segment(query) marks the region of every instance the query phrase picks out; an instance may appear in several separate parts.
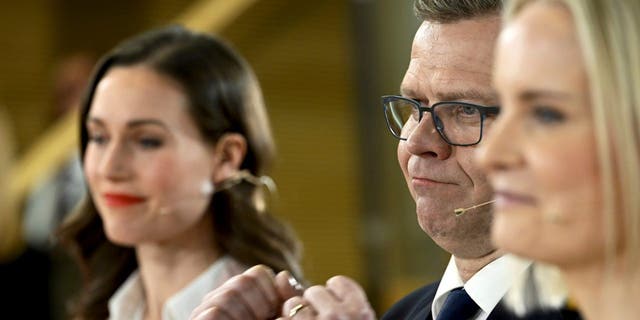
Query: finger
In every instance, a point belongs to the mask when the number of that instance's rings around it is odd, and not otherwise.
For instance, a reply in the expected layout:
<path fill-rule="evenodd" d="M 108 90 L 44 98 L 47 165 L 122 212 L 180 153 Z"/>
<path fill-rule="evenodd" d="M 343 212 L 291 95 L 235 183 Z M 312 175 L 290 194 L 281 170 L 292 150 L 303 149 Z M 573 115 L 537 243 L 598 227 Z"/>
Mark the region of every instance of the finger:
<path fill-rule="evenodd" d="M 287 271 L 281 271 L 275 278 L 275 282 L 278 293 L 282 301 L 285 301 L 290 298 L 296 296 L 301 296 L 304 291 L 304 287 Z"/>
<path fill-rule="evenodd" d="M 235 294 L 231 288 L 227 288 L 223 283 L 223 285 L 213 290 L 206 294 L 198 306 L 192 311 L 191 316 L 193 319 L 194 315 L 203 313 L 206 310 L 211 309 L 219 305 L 224 305 L 224 302 L 227 301 L 234 300 L 231 296 Z M 229 279 L 225 284 L 232 279 L 240 276 L 240 274 Z"/>
<path fill-rule="evenodd" d="M 350 319 L 375 319 L 375 313 L 371 307 L 366 295 L 364 291 L 356 281 L 344 276 L 335 276 L 327 281 L 327 289 L 337 297 L 339 301 L 341 312 L 347 312 Z"/>
<path fill-rule="evenodd" d="M 368 300 L 364 291 L 357 282 L 347 277 L 343 276 L 334 276 L 327 281 L 326 286 L 329 291 L 341 301 L 354 301 L 360 303 L 364 303 L 368 304 Z"/>
<path fill-rule="evenodd" d="M 303 298 L 298 296 L 296 296 L 286 301 L 283 306 L 282 315 L 286 319 L 293 319 L 298 320 L 309 319 L 313 319 L 317 314 L 314 308 L 310 304 L 310 303 Z"/>
<path fill-rule="evenodd" d="M 232 291 L 240 304 L 250 311 L 251 317 L 246 319 L 260 319 L 271 318 L 276 314 L 278 302 L 271 302 L 262 289 L 258 279 L 248 274 L 242 274 L 240 277 L 234 278 L 226 282 L 223 286 Z M 272 298 L 277 295 L 273 287 L 271 296 Z M 255 269 L 256 273 L 264 272 L 264 270 Z M 224 307 L 233 307 L 225 304 Z"/>
<path fill-rule="evenodd" d="M 224 312 L 234 319 L 243 319 L 266 318 L 275 315 L 277 308 L 267 302 L 266 298 L 262 297 L 262 292 L 257 284 L 257 280 L 251 276 L 246 274 L 241 274 L 233 277 L 228 280 L 222 285 L 205 296 L 200 305 L 194 310 L 192 314 L 197 314 L 209 308 L 215 307 Z"/>
<path fill-rule="evenodd" d="M 248 269 L 245 273 L 246 275 L 252 277 L 257 284 L 269 308 L 269 312 L 272 317 L 275 313 L 279 311 L 281 302 L 286 300 L 281 298 L 277 287 L 275 275 L 271 268 L 264 265 L 258 265 Z"/>
<path fill-rule="evenodd" d="M 206 300 L 192 312 L 191 317 L 193 319 L 197 319 L 200 317 L 204 317 L 204 319 L 231 319 L 236 320 L 255 319 L 251 310 L 245 305 L 244 301 L 235 290 L 226 290 L 226 288 L 220 287 L 205 297 Z"/>
<path fill-rule="evenodd" d="M 205 310 L 199 313 L 193 313 L 190 317 L 191 320 L 234 320 L 229 315 L 220 308 L 216 307 L 212 307 L 212 308 L 205 309 Z"/>
<path fill-rule="evenodd" d="M 325 314 L 327 310 L 338 310 L 339 306 L 339 302 L 337 298 L 325 287 L 320 285 L 316 285 L 309 288 L 305 291 L 303 296 L 305 300 L 307 300 L 320 315 Z"/>

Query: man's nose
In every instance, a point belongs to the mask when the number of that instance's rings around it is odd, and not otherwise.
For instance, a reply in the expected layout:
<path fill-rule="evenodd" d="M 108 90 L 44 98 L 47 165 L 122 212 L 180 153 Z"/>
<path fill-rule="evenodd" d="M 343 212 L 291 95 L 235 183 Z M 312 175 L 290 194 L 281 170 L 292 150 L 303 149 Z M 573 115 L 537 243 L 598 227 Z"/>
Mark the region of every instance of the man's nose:
<path fill-rule="evenodd" d="M 410 134 L 406 141 L 408 151 L 413 154 L 423 156 L 425 155 L 435 157 L 441 160 L 444 160 L 451 156 L 452 147 L 443 139 L 435 127 L 434 124 L 431 113 L 425 112 L 421 120 L 420 121 Z"/>

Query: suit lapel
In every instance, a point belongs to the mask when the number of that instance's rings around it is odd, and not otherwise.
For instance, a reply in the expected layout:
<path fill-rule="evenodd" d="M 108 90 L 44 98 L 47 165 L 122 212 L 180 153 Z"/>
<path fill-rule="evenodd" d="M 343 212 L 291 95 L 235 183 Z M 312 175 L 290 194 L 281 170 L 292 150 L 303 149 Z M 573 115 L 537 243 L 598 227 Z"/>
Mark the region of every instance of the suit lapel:
<path fill-rule="evenodd" d="M 420 300 L 422 300 L 418 304 L 419 308 L 414 309 L 413 314 L 407 319 L 416 320 L 433 320 L 432 309 L 432 305 L 437 287 L 436 285 L 432 290 L 424 295 Z"/>

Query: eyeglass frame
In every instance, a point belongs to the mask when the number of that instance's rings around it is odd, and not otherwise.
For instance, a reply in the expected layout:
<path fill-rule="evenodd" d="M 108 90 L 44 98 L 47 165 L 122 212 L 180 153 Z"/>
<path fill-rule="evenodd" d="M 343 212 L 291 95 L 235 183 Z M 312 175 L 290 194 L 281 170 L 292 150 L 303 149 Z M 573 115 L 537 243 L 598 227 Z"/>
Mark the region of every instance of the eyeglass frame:
<path fill-rule="evenodd" d="M 381 97 L 385 119 L 389 130 L 395 138 L 404 141 L 408 138 L 403 138 L 395 134 L 393 130 L 389 119 L 387 115 L 387 105 L 390 100 L 403 100 L 408 102 L 417 110 L 419 115 L 418 121 L 418 125 L 422 119 L 425 112 L 430 112 L 434 127 L 442 139 L 448 144 L 454 146 L 461 146 L 463 147 L 476 145 L 481 142 L 483 136 L 484 126 L 484 121 L 487 115 L 498 115 L 500 112 L 500 106 L 484 106 L 466 102 L 452 101 L 444 101 L 438 102 L 429 107 L 423 107 L 418 100 L 397 95 L 385 95 Z M 456 104 L 464 106 L 473 107 L 480 112 L 481 119 L 480 126 L 480 132 L 478 140 L 476 142 L 467 144 L 460 144 L 452 143 L 446 136 L 442 128 L 439 127 L 436 122 L 433 111 L 437 106 L 446 104 Z"/>

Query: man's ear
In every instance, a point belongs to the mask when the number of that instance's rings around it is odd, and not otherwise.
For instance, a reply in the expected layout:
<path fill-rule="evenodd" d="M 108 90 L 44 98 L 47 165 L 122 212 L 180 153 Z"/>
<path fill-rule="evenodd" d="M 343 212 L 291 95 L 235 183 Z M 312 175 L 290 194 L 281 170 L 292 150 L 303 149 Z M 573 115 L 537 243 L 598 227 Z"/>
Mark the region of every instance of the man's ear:
<path fill-rule="evenodd" d="M 247 142 L 243 135 L 235 133 L 229 133 L 223 135 L 217 142 L 214 148 L 213 180 L 214 184 L 217 184 L 235 176 L 245 158 L 247 150 Z"/>

